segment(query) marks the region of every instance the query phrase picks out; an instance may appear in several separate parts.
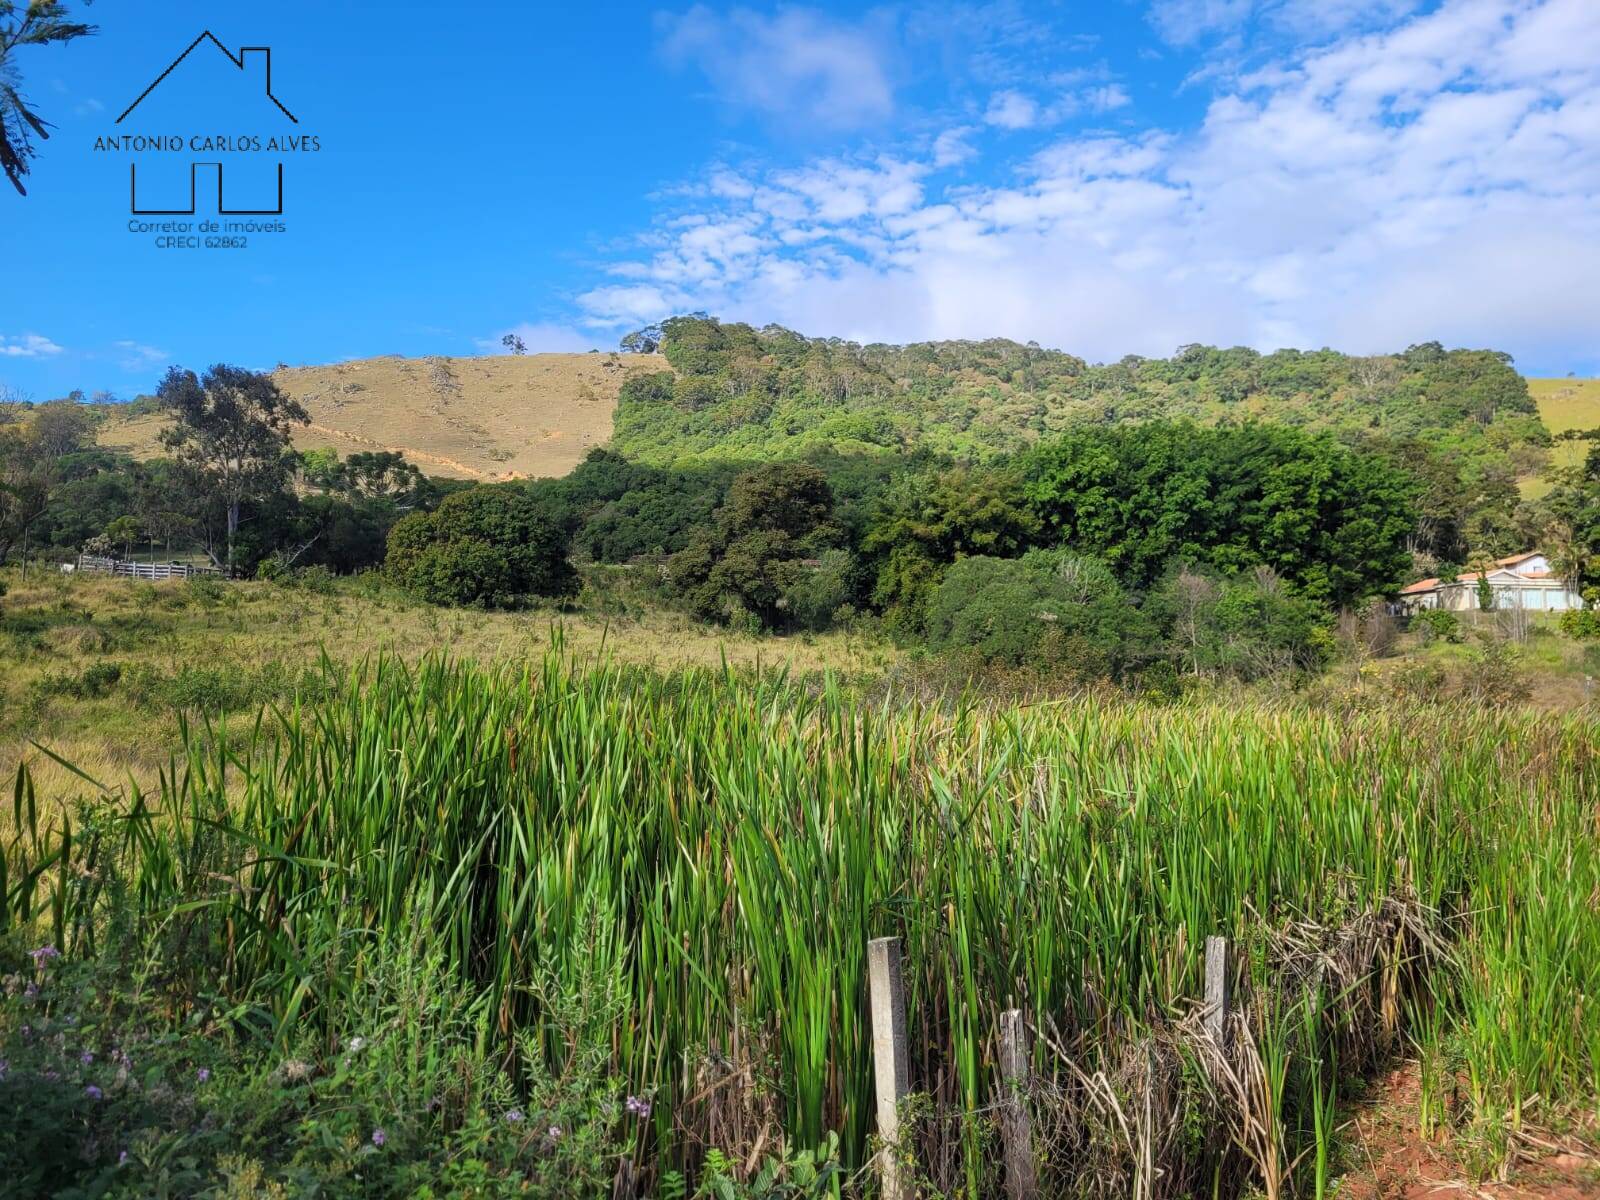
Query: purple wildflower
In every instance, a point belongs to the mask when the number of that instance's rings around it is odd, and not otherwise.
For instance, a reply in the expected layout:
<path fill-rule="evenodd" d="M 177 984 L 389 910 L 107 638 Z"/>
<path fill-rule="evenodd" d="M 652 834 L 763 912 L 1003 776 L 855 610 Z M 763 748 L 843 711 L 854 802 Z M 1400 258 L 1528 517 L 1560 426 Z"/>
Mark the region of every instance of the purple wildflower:
<path fill-rule="evenodd" d="M 89 1099 L 98 1101 L 103 1098 L 103 1092 L 98 1086 L 91 1084 L 85 1087 L 84 1092 Z"/>
<path fill-rule="evenodd" d="M 514 1108 L 504 1113 L 504 1119 L 511 1124 L 519 1123 L 524 1120 L 524 1113 L 519 1109 Z"/>
<path fill-rule="evenodd" d="M 386 1133 L 381 1127 L 374 1129 L 371 1135 L 371 1141 L 374 1146 L 379 1148 L 383 1147 L 386 1141 Z"/>
<path fill-rule="evenodd" d="M 95 1056 L 93 1052 L 85 1049 L 79 1056 L 80 1063 L 85 1066 L 91 1065 L 95 1061 Z"/>
<path fill-rule="evenodd" d="M 26 999 L 34 999 L 39 995 L 40 989 L 37 983 L 31 981 L 25 986 L 24 993 Z"/>
<path fill-rule="evenodd" d="M 558 1125 L 551 1125 L 547 1131 L 548 1137 L 552 1140 L 559 1140 L 563 1135 L 563 1129 Z"/>
<path fill-rule="evenodd" d="M 643 1119 L 648 1117 L 652 1110 L 652 1101 L 647 1097 L 629 1095 L 625 1102 L 625 1109 L 629 1114 Z"/>
<path fill-rule="evenodd" d="M 120 1166 L 125 1165 L 129 1156 L 127 1150 L 123 1150 L 119 1153 L 118 1164 Z"/>
<path fill-rule="evenodd" d="M 197 1070 L 197 1079 L 198 1083 L 203 1084 L 209 1080 L 211 1074 L 209 1068 L 202 1067 Z"/>
<path fill-rule="evenodd" d="M 29 952 L 37 968 L 43 968 L 49 961 L 60 957 L 60 951 L 52 944 L 47 944 Z"/>

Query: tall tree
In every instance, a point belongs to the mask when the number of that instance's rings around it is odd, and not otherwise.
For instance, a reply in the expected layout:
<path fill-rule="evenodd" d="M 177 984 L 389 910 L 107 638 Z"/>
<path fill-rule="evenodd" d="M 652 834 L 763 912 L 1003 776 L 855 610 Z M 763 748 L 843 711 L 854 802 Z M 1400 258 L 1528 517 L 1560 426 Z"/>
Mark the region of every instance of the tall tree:
<path fill-rule="evenodd" d="M 22 96 L 20 72 L 15 62 L 15 51 L 25 46 L 39 46 L 57 42 L 63 43 L 93 33 L 94 26 L 69 20 L 66 4 L 53 0 L 0 0 L 0 166 L 19 194 L 26 195 L 23 179 L 30 171 L 29 160 L 37 156 L 32 139 L 48 140 L 50 126 Z"/>
<path fill-rule="evenodd" d="M 57 459 L 83 449 L 93 441 L 95 419 L 90 410 L 81 402 L 70 398 L 50 401 L 34 407 L 32 421 L 32 436 L 40 451 L 46 458 Z"/>
<path fill-rule="evenodd" d="M 45 513 L 49 505 L 53 475 L 52 464 L 38 453 L 31 439 L 20 424 L 0 426 L 0 563 L 4 562 L 13 548 L 27 538 L 29 532 Z"/>
<path fill-rule="evenodd" d="M 265 497 L 283 488 L 293 468 L 288 436 L 293 425 L 307 423 L 307 413 L 297 401 L 282 394 L 269 375 L 218 363 L 199 378 L 191 371 L 171 367 L 159 387 L 156 395 L 176 420 L 161 436 L 197 490 L 221 506 L 225 514 L 226 558 L 220 561 L 213 545 L 207 548 L 214 562 L 233 571 L 241 505 L 247 500 Z"/>

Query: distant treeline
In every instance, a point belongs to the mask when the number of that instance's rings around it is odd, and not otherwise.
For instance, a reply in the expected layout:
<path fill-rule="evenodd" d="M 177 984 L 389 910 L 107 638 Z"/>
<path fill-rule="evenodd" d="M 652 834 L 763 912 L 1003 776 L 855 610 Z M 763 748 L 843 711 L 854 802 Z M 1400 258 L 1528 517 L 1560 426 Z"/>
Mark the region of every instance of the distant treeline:
<path fill-rule="evenodd" d="M 676 318 L 635 337 L 663 351 L 673 371 L 635 376 L 622 388 L 612 446 L 631 458 L 660 465 L 707 460 L 763 461 L 804 459 L 818 454 L 894 455 L 923 450 L 962 462 L 985 463 L 1082 426 L 1188 419 L 1206 425 L 1236 426 L 1255 420 L 1333 434 L 1345 445 L 1385 453 L 1423 480 L 1413 549 L 1462 563 L 1472 551 L 1508 553 L 1519 548 L 1517 479 L 1546 465 L 1550 438 L 1509 355 L 1487 350 L 1448 350 L 1429 342 L 1392 355 L 1356 357 L 1334 352 L 1184 346 L 1170 359 L 1125 358 L 1114 364 L 1092 365 L 1070 354 L 1004 340 L 864 346 L 836 339 L 807 338 L 776 325 L 758 329 L 698 316 Z"/>
<path fill-rule="evenodd" d="M 167 456 L 142 463 L 93 445 L 94 407 L 62 401 L 0 413 L 0 558 L 23 543 L 54 552 L 201 549 L 235 574 L 277 576 L 315 566 L 341 574 L 381 567 L 394 582 L 429 602 L 497 607 L 571 598 L 600 585 L 731 628 L 792 633 L 875 623 L 900 641 L 995 662 L 1111 677 L 1217 670 L 1248 676 L 1318 665 L 1331 649 L 1336 613 L 1361 613 L 1421 571 L 1449 572 L 1479 557 L 1540 544 L 1564 574 L 1591 581 L 1600 563 L 1600 446 L 1534 504 L 1517 497 L 1514 461 L 1548 440 L 1504 355 L 1421 346 L 1385 360 L 1188 347 L 1174 359 L 1090 367 L 1070 356 L 1004 342 L 868 348 L 686 317 L 629 340 L 663 348 L 675 372 L 636 376 L 624 386 L 615 442 L 562 479 L 487 485 L 429 480 L 396 453 L 293 452 L 288 435 L 306 414 L 265 376 L 229 367 L 171 372 L 150 404 L 168 411 Z M 1068 404 L 1099 396 L 1097 415 L 1056 419 Z"/>

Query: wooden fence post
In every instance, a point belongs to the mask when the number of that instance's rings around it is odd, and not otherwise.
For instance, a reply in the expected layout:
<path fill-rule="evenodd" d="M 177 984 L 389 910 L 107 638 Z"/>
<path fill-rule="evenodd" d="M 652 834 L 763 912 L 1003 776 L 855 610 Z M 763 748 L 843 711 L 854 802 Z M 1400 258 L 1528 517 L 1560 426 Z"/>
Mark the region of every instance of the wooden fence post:
<path fill-rule="evenodd" d="M 1007 1090 L 1003 1102 L 1001 1125 L 1007 1194 L 1011 1200 L 1036 1200 L 1038 1189 L 1028 1100 L 1030 1077 L 1030 1059 L 1028 1038 L 1021 1010 L 1013 1009 L 1001 1013 L 999 1025 L 999 1051 L 1002 1086 Z"/>
<path fill-rule="evenodd" d="M 1228 971 L 1229 949 L 1228 939 L 1221 936 L 1208 936 L 1205 943 L 1205 999 L 1206 1005 L 1205 1026 L 1218 1047 L 1225 1048 L 1229 1013 Z"/>
<path fill-rule="evenodd" d="M 878 1134 L 885 1145 L 879 1156 L 882 1200 L 911 1200 L 911 1190 L 905 1183 L 897 1156 L 900 1151 L 900 1103 L 909 1091 L 909 1064 L 901 946 L 898 938 L 880 938 L 869 941 L 868 958 Z"/>

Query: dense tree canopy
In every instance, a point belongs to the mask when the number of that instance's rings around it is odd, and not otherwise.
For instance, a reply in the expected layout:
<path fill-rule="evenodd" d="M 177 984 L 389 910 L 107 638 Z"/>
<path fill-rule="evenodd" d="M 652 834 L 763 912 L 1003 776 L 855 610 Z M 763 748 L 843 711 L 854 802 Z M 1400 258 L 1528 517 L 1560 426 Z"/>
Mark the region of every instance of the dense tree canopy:
<path fill-rule="evenodd" d="M 1256 423 L 1237 429 L 1207 429 L 1181 422 L 1075 431 L 1041 447 L 1027 457 L 1025 491 L 1042 523 L 1065 544 L 1105 559 L 1129 585 L 1150 585 L 1174 557 L 1208 563 L 1228 574 L 1265 565 L 1313 599 L 1339 605 L 1398 586 L 1410 562 L 1405 540 L 1415 524 L 1413 481 L 1381 457 L 1347 451 L 1330 438 Z"/>
<path fill-rule="evenodd" d="M 564 597 L 577 590 L 577 577 L 567 557 L 573 529 L 571 512 L 551 488 L 518 483 L 477 486 L 449 495 L 432 512 L 415 512 L 399 520 L 389 533 L 385 570 L 400 584 L 431 602 L 510 608 L 531 597 Z"/>
<path fill-rule="evenodd" d="M 834 495 L 825 475 L 819 468 L 803 464 L 773 464 L 748 471 L 735 478 L 722 505 L 716 510 L 711 528 L 700 532 L 666 564 L 666 580 L 695 614 L 712 621 L 732 621 L 748 616 L 765 629 L 781 629 L 795 624 L 795 591 L 806 588 L 823 552 L 839 544 L 842 533 L 834 522 Z M 807 607 L 814 610 L 818 601 L 808 594 Z"/>

